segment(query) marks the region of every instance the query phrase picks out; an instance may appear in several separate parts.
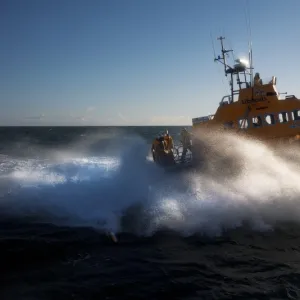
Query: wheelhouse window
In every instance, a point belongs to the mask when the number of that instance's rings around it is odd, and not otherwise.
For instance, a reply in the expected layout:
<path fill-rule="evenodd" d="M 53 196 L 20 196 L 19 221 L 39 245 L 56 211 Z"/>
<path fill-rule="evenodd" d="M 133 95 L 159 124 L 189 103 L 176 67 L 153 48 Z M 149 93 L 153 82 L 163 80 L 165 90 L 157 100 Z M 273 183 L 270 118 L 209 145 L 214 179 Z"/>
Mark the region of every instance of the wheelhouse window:
<path fill-rule="evenodd" d="M 292 111 L 292 119 L 295 120 L 300 120 L 300 110 L 296 110 Z"/>
<path fill-rule="evenodd" d="M 272 114 L 266 114 L 265 117 L 265 123 L 268 125 L 274 125 L 275 123 L 275 116 Z"/>
<path fill-rule="evenodd" d="M 248 129 L 249 126 L 248 119 L 240 119 L 238 125 L 239 123 L 239 128 L 244 129 Z"/>
<path fill-rule="evenodd" d="M 289 121 L 289 117 L 288 112 L 282 112 L 278 114 L 278 119 L 280 123 L 285 123 Z"/>
<path fill-rule="evenodd" d="M 255 128 L 261 127 L 262 125 L 262 121 L 261 116 L 255 116 L 257 117 L 252 117 L 251 120 L 252 126 Z"/>
<path fill-rule="evenodd" d="M 233 126 L 234 122 L 232 121 L 228 121 L 230 122 L 225 122 L 224 124 L 224 128 L 227 129 L 233 128 Z"/>

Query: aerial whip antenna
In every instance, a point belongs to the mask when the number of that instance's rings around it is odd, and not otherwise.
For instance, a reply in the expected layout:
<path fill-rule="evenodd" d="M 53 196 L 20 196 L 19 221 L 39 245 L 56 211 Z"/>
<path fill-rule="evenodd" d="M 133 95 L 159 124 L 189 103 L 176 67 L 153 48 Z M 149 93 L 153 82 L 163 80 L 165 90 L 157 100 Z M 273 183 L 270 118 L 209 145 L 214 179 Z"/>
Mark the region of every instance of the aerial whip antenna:
<path fill-rule="evenodd" d="M 210 33 L 211 41 L 214 55 L 214 60 L 216 58 L 216 54 L 215 50 L 212 36 L 211 31 Z"/>
<path fill-rule="evenodd" d="M 253 84 L 253 64 L 252 47 L 252 39 L 250 15 L 248 3 L 248 0 L 245 0 L 246 6 L 245 14 L 247 26 L 249 37 L 248 48 L 249 46 L 249 55 L 250 73 L 250 77 L 251 87 Z M 248 16 L 247 14 L 248 12 Z"/>

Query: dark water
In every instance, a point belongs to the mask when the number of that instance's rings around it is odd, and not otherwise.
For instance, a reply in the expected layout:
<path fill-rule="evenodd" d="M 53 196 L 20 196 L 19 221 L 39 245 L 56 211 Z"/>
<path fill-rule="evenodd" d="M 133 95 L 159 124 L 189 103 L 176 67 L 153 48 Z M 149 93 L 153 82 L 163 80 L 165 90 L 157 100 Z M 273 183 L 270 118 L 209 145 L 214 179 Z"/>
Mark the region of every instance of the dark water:
<path fill-rule="evenodd" d="M 126 128 L 24 128 L 0 128 L 1 149 L 0 162 L 0 207 L 1 211 L 0 242 L 1 287 L 0 299 L 300 299 L 300 251 L 299 218 L 300 214 L 299 155 L 294 154 L 288 159 L 274 155 L 270 150 L 258 145 L 236 140 L 221 141 L 214 146 L 243 163 L 244 170 L 234 178 L 221 178 L 217 174 L 188 171 L 169 174 L 158 168 L 147 157 L 150 143 L 155 134 L 165 128 L 136 127 Z M 176 138 L 179 128 L 173 127 L 168 129 Z M 234 145 L 233 150 L 227 151 L 228 143 Z"/>

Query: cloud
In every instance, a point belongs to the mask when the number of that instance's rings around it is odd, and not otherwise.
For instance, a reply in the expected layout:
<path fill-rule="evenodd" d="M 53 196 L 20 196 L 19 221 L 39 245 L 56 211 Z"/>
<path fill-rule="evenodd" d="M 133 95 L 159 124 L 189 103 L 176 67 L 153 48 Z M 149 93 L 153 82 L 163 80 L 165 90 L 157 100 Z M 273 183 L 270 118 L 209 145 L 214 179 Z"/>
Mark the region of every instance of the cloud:
<path fill-rule="evenodd" d="M 95 111 L 95 107 L 91 106 L 90 106 L 86 108 L 86 113 L 93 113 L 91 112 Z"/>
<path fill-rule="evenodd" d="M 24 118 L 27 120 L 41 120 L 45 118 L 45 114 L 41 114 L 37 116 L 30 116 Z"/>
<path fill-rule="evenodd" d="M 45 114 L 36 115 L 25 117 L 24 120 L 26 123 L 30 122 L 37 124 L 41 124 L 38 122 L 43 122 L 43 124 L 69 124 L 82 126 L 83 125 L 93 125 L 97 126 L 101 125 L 108 126 L 155 126 L 159 125 L 164 126 L 170 126 L 174 125 L 181 126 L 191 125 L 192 120 L 189 116 L 177 115 L 158 115 L 146 118 L 138 115 L 133 116 L 125 116 L 122 112 L 118 112 L 112 116 L 108 116 L 98 115 L 96 107 L 88 106 L 83 109 L 76 111 L 71 111 L 66 114 L 62 111 L 56 113 L 58 114 L 44 116 Z"/>
<path fill-rule="evenodd" d="M 75 117 L 76 120 L 85 121 L 85 118 L 81 116 L 77 116 L 79 117 Z"/>
<path fill-rule="evenodd" d="M 83 113 L 84 114 L 77 115 L 79 114 L 75 114 L 72 112 L 70 112 L 69 115 L 72 119 L 83 122 L 88 121 L 93 121 L 93 117 L 92 115 L 96 108 L 92 106 L 88 106 Z"/>
<path fill-rule="evenodd" d="M 191 124 L 191 120 L 193 120 L 188 116 L 153 116 L 148 123 L 150 124 L 148 125 L 187 125 Z"/>
<path fill-rule="evenodd" d="M 128 122 L 128 119 L 120 112 L 119 111 L 118 115 L 121 120 L 125 122 Z"/>

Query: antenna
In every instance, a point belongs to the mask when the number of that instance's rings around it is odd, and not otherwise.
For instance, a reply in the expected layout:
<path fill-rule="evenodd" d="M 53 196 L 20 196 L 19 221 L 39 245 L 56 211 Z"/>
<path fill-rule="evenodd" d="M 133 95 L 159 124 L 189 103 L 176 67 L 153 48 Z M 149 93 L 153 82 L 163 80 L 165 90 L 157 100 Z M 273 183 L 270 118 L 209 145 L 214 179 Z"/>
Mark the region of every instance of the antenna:
<path fill-rule="evenodd" d="M 249 11 L 248 0 L 245 0 L 246 6 L 245 15 L 246 21 L 248 28 L 249 40 L 248 44 L 249 50 L 249 55 L 250 73 L 250 81 L 252 87 L 253 85 L 253 64 L 252 47 L 252 41 L 251 24 L 251 20 Z M 248 11 L 248 16 L 247 14 Z"/>
<path fill-rule="evenodd" d="M 223 46 L 223 39 L 224 39 L 226 38 L 221 36 L 216 39 L 220 40 L 221 44 L 222 57 L 224 64 L 224 71 L 226 76 L 227 76 L 226 69 L 226 61 L 225 52 L 226 54 L 225 50 L 226 51 Z"/>
<path fill-rule="evenodd" d="M 222 57 L 218 56 L 218 57 L 214 59 L 214 61 L 218 61 L 222 63 L 224 66 L 224 70 L 226 78 L 227 76 L 227 71 L 226 69 L 227 67 L 231 69 L 232 68 L 228 66 L 226 60 L 225 54 L 229 53 L 227 52 L 231 52 L 234 50 L 228 50 L 224 49 L 223 40 L 226 38 L 221 36 L 216 39 L 219 40 L 220 40 L 221 44 L 221 49 Z"/>
<path fill-rule="evenodd" d="M 215 50 L 212 36 L 211 31 L 210 34 L 212 45 L 213 50 L 214 54 L 214 60 L 216 58 L 216 54 Z"/>
<path fill-rule="evenodd" d="M 243 59 L 238 59 L 234 60 L 235 64 L 232 66 L 228 65 L 226 59 L 226 54 L 228 57 L 228 52 L 233 52 L 233 50 L 228 50 L 224 49 L 224 45 L 223 41 L 226 37 L 221 36 L 216 39 L 220 40 L 221 46 L 221 55 L 217 55 L 219 56 L 213 60 L 223 63 L 224 67 L 225 76 L 230 75 L 230 79 L 229 82 L 231 94 L 230 97 L 230 102 L 234 102 L 234 96 L 239 94 L 239 92 L 242 88 L 242 84 L 246 84 L 246 87 L 249 87 L 249 82 L 247 82 L 247 75 L 251 76 L 251 72 L 246 72 L 247 69 L 249 69 Z M 237 88 L 234 87 L 234 77 L 236 80 Z M 245 81 L 241 81 L 241 77 L 239 76 L 244 76 Z M 249 54 L 250 59 L 252 55 L 251 50 Z"/>

